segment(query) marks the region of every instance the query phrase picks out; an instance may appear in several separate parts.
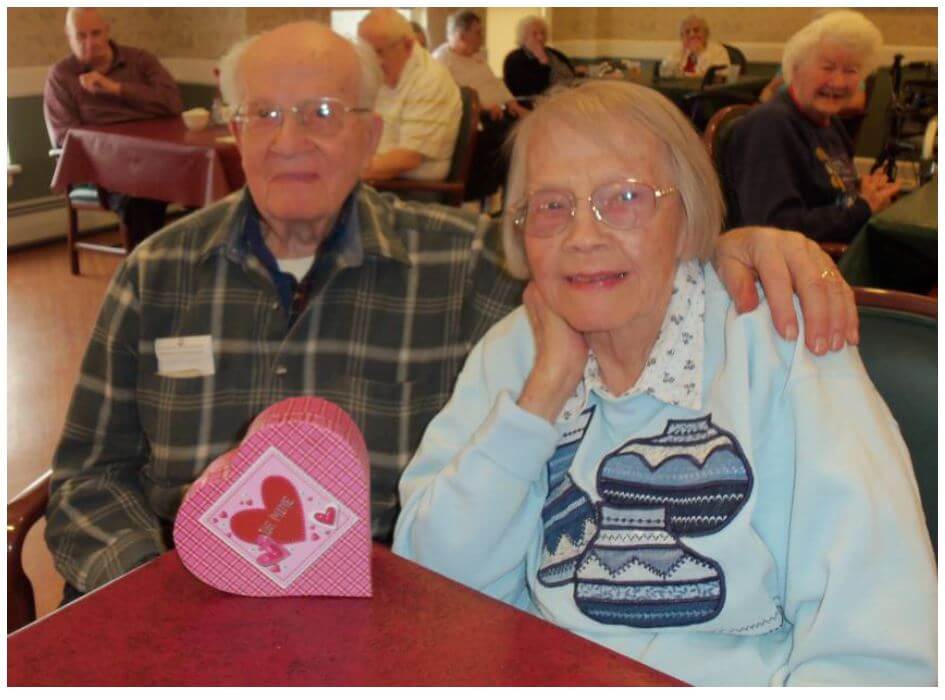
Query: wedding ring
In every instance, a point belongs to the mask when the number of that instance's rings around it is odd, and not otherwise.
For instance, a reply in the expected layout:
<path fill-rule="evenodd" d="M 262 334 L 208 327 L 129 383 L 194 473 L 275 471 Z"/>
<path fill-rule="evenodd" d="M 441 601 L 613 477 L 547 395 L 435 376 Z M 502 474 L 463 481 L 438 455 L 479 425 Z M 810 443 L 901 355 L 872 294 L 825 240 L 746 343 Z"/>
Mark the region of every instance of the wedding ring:
<path fill-rule="evenodd" d="M 831 281 L 837 278 L 838 274 L 836 270 L 832 268 L 824 268 L 820 276 L 821 279 Z"/>

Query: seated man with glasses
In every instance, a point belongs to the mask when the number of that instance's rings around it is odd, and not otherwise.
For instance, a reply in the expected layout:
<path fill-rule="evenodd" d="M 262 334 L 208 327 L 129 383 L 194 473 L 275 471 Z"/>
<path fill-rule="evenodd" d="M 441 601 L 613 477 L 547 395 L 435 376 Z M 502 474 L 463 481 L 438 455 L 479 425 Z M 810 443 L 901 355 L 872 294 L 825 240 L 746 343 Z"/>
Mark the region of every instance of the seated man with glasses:
<path fill-rule="evenodd" d="M 318 23 L 289 24 L 239 43 L 221 60 L 221 88 L 233 110 L 231 129 L 240 151 L 248 187 L 152 236 L 122 262 L 109 289 L 83 364 L 61 441 L 54 457 L 46 539 L 72 596 L 97 587 L 161 553 L 183 494 L 214 458 L 234 447 L 253 418 L 270 404 L 289 396 L 316 395 L 337 403 L 351 415 L 365 435 L 371 461 L 373 536 L 389 542 L 397 509 L 396 483 L 430 419 L 445 403 L 469 348 L 521 299 L 521 285 L 505 274 L 498 229 L 489 219 L 454 209 L 399 201 L 358 182 L 380 139 L 381 120 L 372 108 L 376 87 L 373 57 Z M 826 256 L 802 238 L 767 229 L 729 233 L 718 265 L 745 310 L 756 304 L 753 266 L 764 270 L 780 329 L 792 334 L 791 276 L 818 331 L 807 336 L 811 347 L 836 333 L 855 334 L 855 310 L 836 291 L 817 284 Z M 185 363 L 165 350 L 178 340 L 190 349 Z"/>
<path fill-rule="evenodd" d="M 458 87 L 447 70 L 433 59 L 425 49 L 418 45 L 409 22 L 395 9 L 385 8 L 371 11 L 358 25 L 358 37 L 374 49 L 383 78 L 377 94 L 375 108 L 382 118 L 384 126 L 377 152 L 363 173 L 364 179 L 382 179 L 400 177 L 411 179 L 442 180 L 448 175 L 462 115 L 462 103 Z"/>

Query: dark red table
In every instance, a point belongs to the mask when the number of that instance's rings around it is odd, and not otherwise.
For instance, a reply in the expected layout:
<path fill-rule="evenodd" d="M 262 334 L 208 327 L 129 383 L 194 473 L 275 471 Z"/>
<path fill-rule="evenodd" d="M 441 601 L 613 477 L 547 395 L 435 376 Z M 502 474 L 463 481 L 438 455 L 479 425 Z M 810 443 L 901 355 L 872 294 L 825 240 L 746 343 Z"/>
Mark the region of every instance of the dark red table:
<path fill-rule="evenodd" d="M 188 573 L 173 551 L 8 637 L 8 685 L 28 685 L 682 685 L 677 680 L 424 569 L 375 544 L 373 559 L 374 598 L 367 599 L 321 598 L 254 599 L 228 595 L 206 586 Z"/>
<path fill-rule="evenodd" d="M 162 119 L 128 122 L 103 126 L 72 127 L 67 134 L 51 185 L 53 192 L 64 192 L 70 184 L 89 183 L 136 197 L 145 197 L 192 207 L 205 206 L 241 187 L 245 182 L 238 151 L 225 127 L 211 127 L 198 131 L 188 131 L 180 116 Z"/>

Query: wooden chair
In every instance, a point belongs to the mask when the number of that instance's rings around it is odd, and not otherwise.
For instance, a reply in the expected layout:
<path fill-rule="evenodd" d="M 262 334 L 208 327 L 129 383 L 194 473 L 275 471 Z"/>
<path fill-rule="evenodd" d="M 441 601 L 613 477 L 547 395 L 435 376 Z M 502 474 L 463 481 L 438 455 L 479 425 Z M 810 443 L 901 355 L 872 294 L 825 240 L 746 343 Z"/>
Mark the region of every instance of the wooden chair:
<path fill-rule="evenodd" d="M 466 184 L 469 178 L 477 138 L 480 115 L 480 105 L 477 92 L 472 88 L 460 87 L 463 107 L 460 126 L 448 174 L 445 180 L 438 181 L 415 180 L 403 178 L 372 180 L 367 182 L 377 190 L 395 192 L 404 199 L 420 199 L 424 201 L 436 201 L 454 206 L 461 206 L 465 200 Z"/>
<path fill-rule="evenodd" d="M 870 377 L 898 423 L 911 457 L 927 526 L 933 547 L 937 554 L 937 475 L 938 471 L 937 378 L 937 298 L 903 292 L 868 288 L 854 288 L 860 319 L 860 355 Z"/>
<path fill-rule="evenodd" d="M 65 195 L 67 214 L 67 247 L 71 273 L 75 275 L 80 275 L 79 251 L 83 250 L 120 255 L 126 255 L 133 247 L 129 232 L 125 224 L 119 219 L 118 226 L 120 245 L 111 245 L 88 242 L 79 240 L 78 212 L 83 210 L 102 211 L 109 211 L 107 190 L 92 184 L 71 185 Z M 49 156 L 57 158 L 62 154 L 62 148 L 54 148 L 49 151 Z"/>
<path fill-rule="evenodd" d="M 24 541 L 30 529 L 44 514 L 48 500 L 51 471 L 47 471 L 18 495 L 8 504 L 7 521 L 8 545 L 8 601 L 7 605 L 8 625 L 8 634 L 36 619 L 35 599 L 32 586 L 22 566 L 22 554 Z"/>
<path fill-rule="evenodd" d="M 722 176 L 722 156 L 733 125 L 750 111 L 752 105 L 741 103 L 724 107 L 715 113 L 709 121 L 703 134 L 703 141 L 716 167 L 717 172 Z"/>

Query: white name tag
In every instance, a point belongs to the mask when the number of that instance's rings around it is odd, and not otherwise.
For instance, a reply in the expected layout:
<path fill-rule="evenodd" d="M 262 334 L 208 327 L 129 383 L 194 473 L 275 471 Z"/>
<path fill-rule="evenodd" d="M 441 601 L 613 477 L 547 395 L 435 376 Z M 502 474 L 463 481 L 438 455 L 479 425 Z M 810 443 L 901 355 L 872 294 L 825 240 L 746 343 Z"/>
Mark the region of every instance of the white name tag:
<path fill-rule="evenodd" d="M 215 373 L 212 346 L 212 336 L 208 335 L 161 338 L 155 339 L 155 351 L 158 363 L 158 375 L 177 378 L 211 376 Z"/>

